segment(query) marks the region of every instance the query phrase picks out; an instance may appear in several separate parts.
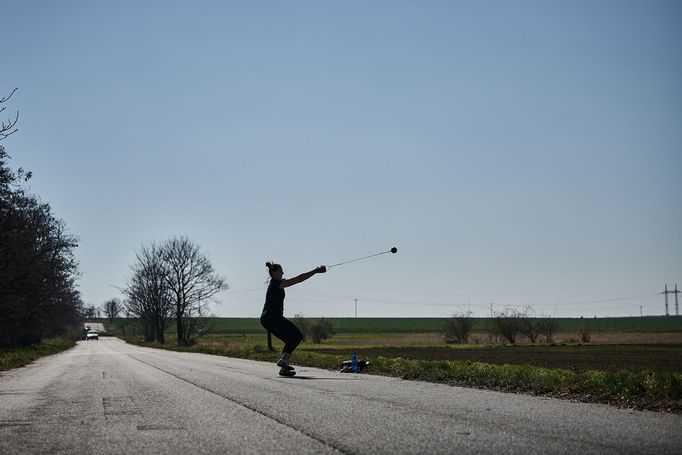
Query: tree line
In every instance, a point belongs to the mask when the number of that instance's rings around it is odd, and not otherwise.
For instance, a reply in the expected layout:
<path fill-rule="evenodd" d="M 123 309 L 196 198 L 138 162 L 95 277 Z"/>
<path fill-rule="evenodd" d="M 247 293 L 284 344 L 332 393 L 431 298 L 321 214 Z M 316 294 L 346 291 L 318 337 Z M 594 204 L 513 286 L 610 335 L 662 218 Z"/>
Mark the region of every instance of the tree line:
<path fill-rule="evenodd" d="M 0 143 L 0 347 L 35 344 L 47 337 L 64 335 L 75 327 L 81 318 L 83 306 L 76 282 L 79 275 L 78 264 L 73 252 L 78 245 L 77 238 L 69 233 L 64 222 L 55 216 L 49 203 L 45 203 L 36 195 L 30 193 L 26 185 L 33 175 L 20 167 L 14 171 L 10 166 L 11 157 Z M 0 123 L 0 142 L 17 131 L 18 111 L 16 116 Z M 7 103 L 17 89 L 0 99 L 0 113 L 5 111 Z"/>
<path fill-rule="evenodd" d="M 522 337 L 533 343 L 539 340 L 542 335 L 547 343 L 553 342 L 553 338 L 559 329 L 558 319 L 545 314 L 537 318 L 532 307 L 527 306 L 521 309 L 508 308 L 500 312 L 496 312 L 494 316 L 489 322 L 487 330 L 490 341 L 497 340 L 501 338 L 512 344 L 516 343 L 518 339 Z M 458 312 L 447 320 L 442 330 L 446 343 L 468 343 L 474 324 L 474 320 L 471 312 Z"/>

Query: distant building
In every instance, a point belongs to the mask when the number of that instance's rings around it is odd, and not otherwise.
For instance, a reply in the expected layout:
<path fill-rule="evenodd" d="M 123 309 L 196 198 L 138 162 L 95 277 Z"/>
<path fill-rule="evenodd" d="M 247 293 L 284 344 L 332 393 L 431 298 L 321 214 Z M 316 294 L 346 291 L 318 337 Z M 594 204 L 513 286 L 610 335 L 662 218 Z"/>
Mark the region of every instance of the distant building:
<path fill-rule="evenodd" d="M 105 330 L 104 324 L 95 322 L 85 322 L 84 324 L 84 328 L 85 330 L 89 330 L 96 331 L 102 334 L 106 334 L 106 328 Z"/>

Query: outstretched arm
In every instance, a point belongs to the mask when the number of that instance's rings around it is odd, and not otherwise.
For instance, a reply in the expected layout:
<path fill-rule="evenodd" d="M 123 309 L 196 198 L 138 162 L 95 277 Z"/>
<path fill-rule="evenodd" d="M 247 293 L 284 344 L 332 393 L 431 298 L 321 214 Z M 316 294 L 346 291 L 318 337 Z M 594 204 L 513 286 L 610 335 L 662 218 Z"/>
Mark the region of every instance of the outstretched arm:
<path fill-rule="evenodd" d="M 280 288 L 285 288 L 299 283 L 304 281 L 308 279 L 317 273 L 326 273 L 326 266 L 320 266 L 315 269 L 305 273 L 299 275 L 295 277 L 290 279 L 283 279 L 280 285 Z"/>

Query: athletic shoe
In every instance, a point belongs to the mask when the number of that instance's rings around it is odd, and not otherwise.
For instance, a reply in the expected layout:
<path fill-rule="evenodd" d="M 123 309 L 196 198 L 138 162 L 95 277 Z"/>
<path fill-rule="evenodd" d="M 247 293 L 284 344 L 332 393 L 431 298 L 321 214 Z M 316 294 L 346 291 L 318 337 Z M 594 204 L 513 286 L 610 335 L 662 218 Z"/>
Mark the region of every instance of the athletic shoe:
<path fill-rule="evenodd" d="M 290 366 L 288 362 L 285 360 L 280 358 L 276 364 L 278 366 L 284 369 L 286 369 L 290 371 L 294 371 L 294 367 Z"/>
<path fill-rule="evenodd" d="M 296 375 L 296 372 L 283 367 L 282 367 L 279 372 L 280 377 L 281 376 L 292 377 Z"/>

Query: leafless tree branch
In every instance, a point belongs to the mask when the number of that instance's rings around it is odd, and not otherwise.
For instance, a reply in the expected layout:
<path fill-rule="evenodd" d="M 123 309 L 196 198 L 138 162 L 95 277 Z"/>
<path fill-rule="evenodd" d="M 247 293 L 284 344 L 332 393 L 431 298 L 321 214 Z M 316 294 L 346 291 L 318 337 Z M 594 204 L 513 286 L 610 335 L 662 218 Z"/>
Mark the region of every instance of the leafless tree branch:
<path fill-rule="evenodd" d="M 3 103 L 9 100 L 12 96 L 18 89 L 18 87 L 16 87 L 9 95 L 0 99 L 0 103 Z"/>
<path fill-rule="evenodd" d="M 14 119 L 8 118 L 7 122 L 3 121 L 0 124 L 0 141 L 19 130 L 15 127 L 18 121 L 19 114 L 18 110 Z M 4 97 L 0 99 L 0 105 L 4 103 L 9 100 L 12 96 L 18 89 L 18 87 L 11 92 L 9 96 Z M 0 109 L 1 114 L 6 108 L 6 106 L 2 106 Z"/>

